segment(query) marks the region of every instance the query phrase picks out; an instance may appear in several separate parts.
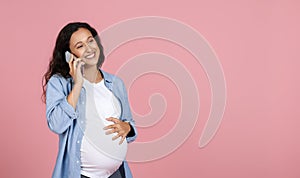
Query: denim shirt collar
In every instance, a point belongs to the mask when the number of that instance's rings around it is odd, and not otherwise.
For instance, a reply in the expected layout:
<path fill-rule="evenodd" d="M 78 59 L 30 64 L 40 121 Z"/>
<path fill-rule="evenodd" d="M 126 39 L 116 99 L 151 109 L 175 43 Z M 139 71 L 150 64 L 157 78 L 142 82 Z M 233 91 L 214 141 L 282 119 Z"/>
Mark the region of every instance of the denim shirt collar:
<path fill-rule="evenodd" d="M 110 90 L 112 90 L 112 87 L 113 79 L 111 75 L 104 71 L 99 68 L 98 70 L 99 70 L 102 77 L 104 81 L 105 86 Z M 70 81 L 71 86 L 69 88 L 70 91 L 73 85 L 74 85 L 74 81 L 72 77 L 71 77 L 69 78 L 68 79 L 69 83 Z"/>

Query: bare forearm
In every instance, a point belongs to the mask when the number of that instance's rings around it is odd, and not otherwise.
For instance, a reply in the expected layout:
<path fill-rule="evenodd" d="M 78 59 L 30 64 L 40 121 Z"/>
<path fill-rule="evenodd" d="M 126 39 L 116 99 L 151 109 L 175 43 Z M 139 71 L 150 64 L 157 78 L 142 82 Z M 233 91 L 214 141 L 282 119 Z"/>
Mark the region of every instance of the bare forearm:
<path fill-rule="evenodd" d="M 70 105 L 75 109 L 76 109 L 76 107 L 80 94 L 80 90 L 81 92 L 82 85 L 78 84 L 75 83 L 74 87 L 73 88 L 67 97 L 67 100 Z"/>

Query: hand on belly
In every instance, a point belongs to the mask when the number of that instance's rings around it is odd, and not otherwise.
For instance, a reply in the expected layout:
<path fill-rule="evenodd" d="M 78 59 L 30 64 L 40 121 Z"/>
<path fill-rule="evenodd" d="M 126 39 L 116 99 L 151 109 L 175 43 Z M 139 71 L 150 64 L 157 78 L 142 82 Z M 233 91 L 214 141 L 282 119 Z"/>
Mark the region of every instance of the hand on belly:
<path fill-rule="evenodd" d="M 122 144 L 126 138 L 127 135 L 130 131 L 130 126 L 128 122 L 124 122 L 118 119 L 113 117 L 110 117 L 105 120 L 112 122 L 114 122 L 113 123 L 105 127 L 104 126 L 104 130 L 109 130 L 105 133 L 108 135 L 113 134 L 112 140 L 117 140 L 115 139 L 121 138 L 121 141 L 120 139 L 119 144 Z"/>
<path fill-rule="evenodd" d="M 90 142 L 90 144 L 94 146 L 94 148 L 106 155 L 114 159 L 121 160 L 123 161 L 125 159 L 127 151 L 127 141 L 125 141 L 121 144 L 118 144 L 122 141 L 121 137 L 116 138 L 118 139 L 113 140 L 113 138 L 118 136 L 118 133 L 115 132 L 109 135 L 106 134 L 104 129 L 103 128 L 112 124 L 112 122 L 110 121 L 105 121 L 101 119 L 96 119 L 98 120 L 92 120 L 94 121 L 88 123 L 86 126 L 84 134 L 85 138 Z"/>

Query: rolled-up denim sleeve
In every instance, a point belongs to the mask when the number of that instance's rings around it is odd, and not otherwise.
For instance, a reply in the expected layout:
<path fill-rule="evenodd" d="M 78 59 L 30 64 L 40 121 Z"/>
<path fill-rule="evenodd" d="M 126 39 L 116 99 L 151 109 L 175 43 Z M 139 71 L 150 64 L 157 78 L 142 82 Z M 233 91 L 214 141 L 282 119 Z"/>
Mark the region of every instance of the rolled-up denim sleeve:
<path fill-rule="evenodd" d="M 126 138 L 127 142 L 129 143 L 134 141 L 137 137 L 137 130 L 135 124 L 135 122 L 132 116 L 130 106 L 129 104 L 127 91 L 125 86 L 122 80 L 120 78 L 120 80 L 122 87 L 124 99 L 124 104 L 122 105 L 124 110 L 124 121 L 126 121 L 130 123 L 131 127 L 132 130 L 131 130 Z"/>
<path fill-rule="evenodd" d="M 54 133 L 61 134 L 66 131 L 73 122 L 73 118 L 74 119 L 78 118 L 78 114 L 72 106 L 68 103 L 67 99 L 67 95 L 66 86 L 64 86 L 67 82 L 66 80 L 57 76 L 52 76 L 48 82 L 47 84 L 46 95 L 46 112 L 47 122 L 50 129 L 50 130 L 54 132 Z"/>

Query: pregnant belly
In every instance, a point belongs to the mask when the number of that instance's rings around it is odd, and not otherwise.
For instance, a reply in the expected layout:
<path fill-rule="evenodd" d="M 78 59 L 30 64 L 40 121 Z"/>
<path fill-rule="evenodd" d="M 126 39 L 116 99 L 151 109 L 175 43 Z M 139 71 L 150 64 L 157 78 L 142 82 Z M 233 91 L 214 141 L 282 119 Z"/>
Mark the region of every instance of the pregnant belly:
<path fill-rule="evenodd" d="M 105 134 L 106 131 L 102 129 L 107 125 L 112 123 L 102 122 L 99 120 L 95 120 L 88 123 L 86 126 L 81 146 L 81 157 L 82 169 L 88 172 L 93 172 L 98 171 L 98 174 L 107 173 L 112 173 L 119 168 L 126 156 L 127 150 L 127 143 L 125 139 L 121 145 L 119 144 L 121 137 L 113 141 L 112 138 L 116 133 L 108 135 Z"/>

